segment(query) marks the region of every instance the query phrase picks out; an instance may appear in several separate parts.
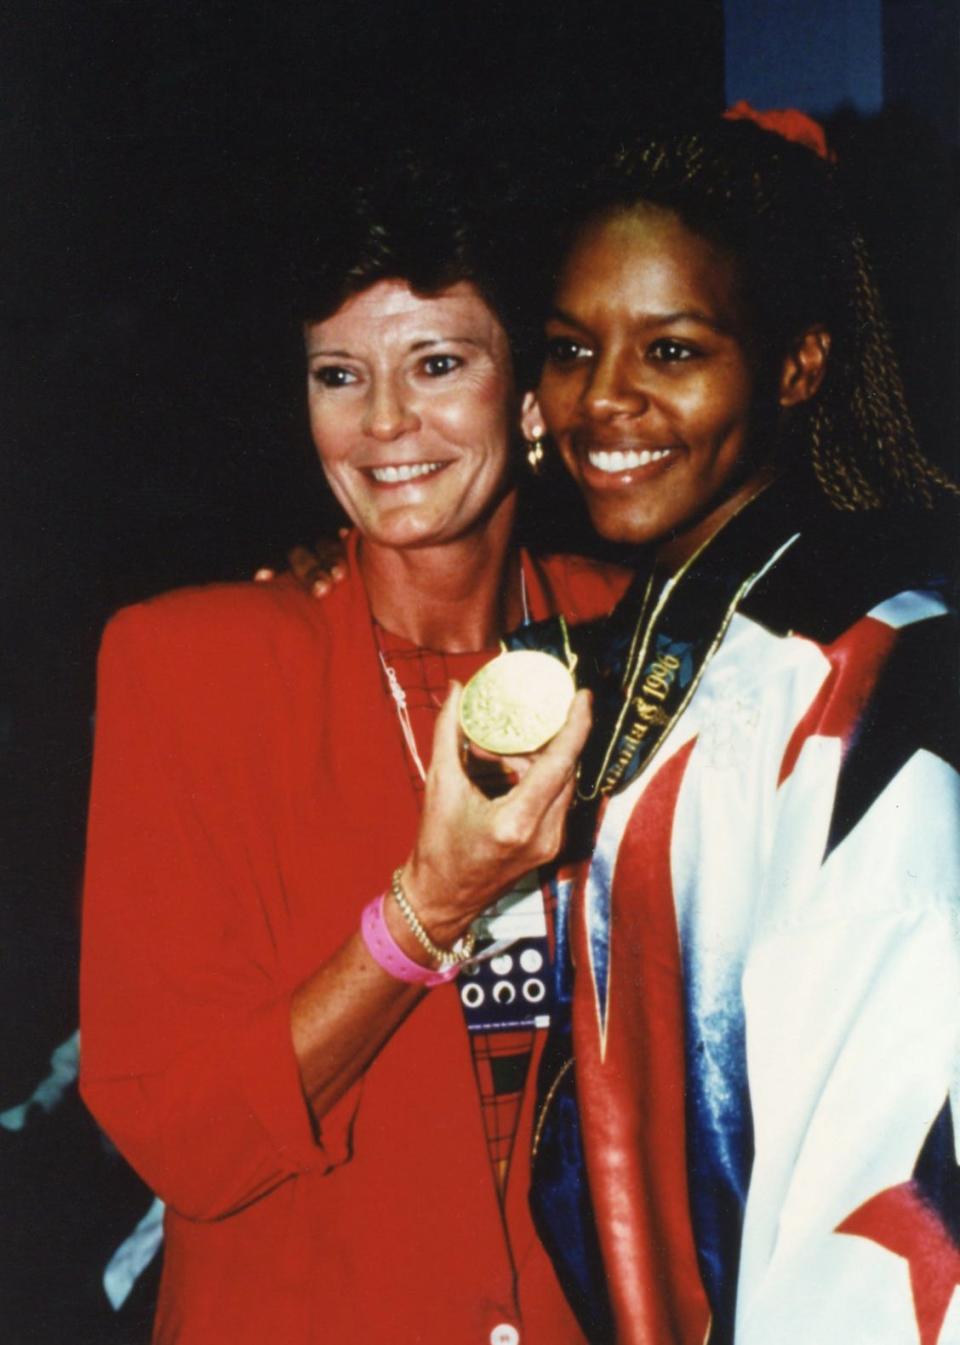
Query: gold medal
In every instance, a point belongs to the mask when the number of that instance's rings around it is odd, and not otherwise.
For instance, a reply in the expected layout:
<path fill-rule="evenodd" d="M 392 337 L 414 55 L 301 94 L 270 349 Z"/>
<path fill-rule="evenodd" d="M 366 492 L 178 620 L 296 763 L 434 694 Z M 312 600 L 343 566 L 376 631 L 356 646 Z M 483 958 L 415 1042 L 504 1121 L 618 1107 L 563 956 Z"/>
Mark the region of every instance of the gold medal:
<path fill-rule="evenodd" d="M 526 755 L 540 748 L 554 736 L 565 722 L 576 689 L 572 674 L 560 659 L 541 651 L 518 650 L 500 654 L 476 673 L 464 687 L 460 707 L 460 721 L 464 734 L 477 746 L 499 755 Z"/>

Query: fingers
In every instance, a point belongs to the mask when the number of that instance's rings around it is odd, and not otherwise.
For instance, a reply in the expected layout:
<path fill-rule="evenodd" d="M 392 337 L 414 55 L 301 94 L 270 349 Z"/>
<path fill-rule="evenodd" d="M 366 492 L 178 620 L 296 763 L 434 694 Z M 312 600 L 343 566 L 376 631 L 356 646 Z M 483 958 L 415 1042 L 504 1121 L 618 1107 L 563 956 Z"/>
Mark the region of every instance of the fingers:
<path fill-rule="evenodd" d="M 298 582 L 316 597 L 326 596 L 331 590 L 334 583 L 338 582 L 344 577 L 346 572 L 342 562 L 342 549 L 336 544 L 326 544 L 332 549 L 319 556 L 316 551 L 304 546 L 298 546 L 291 549 L 287 555 L 289 565 Z"/>
<path fill-rule="evenodd" d="M 509 799 L 513 817 L 506 833 L 527 838 L 523 868 L 527 869 L 552 861 L 560 850 L 565 835 L 567 816 L 572 803 L 577 780 L 575 766 L 565 776 L 538 782 L 537 789 L 531 793 L 523 792 L 523 780 Z"/>
<path fill-rule="evenodd" d="M 337 539 L 325 537 L 318 538 L 312 546 L 315 564 L 322 573 L 321 577 L 326 577 L 334 582 L 338 582 L 345 577 L 347 570 L 344 562 L 345 552 L 344 539 L 350 530 L 341 528 Z"/>
<path fill-rule="evenodd" d="M 409 872 L 419 897 L 426 902 L 459 903 L 477 911 L 496 893 L 506 888 L 519 874 L 553 858 L 562 843 L 566 815 L 575 787 L 576 763 L 591 724 L 589 693 L 578 693 L 564 727 L 528 769 L 524 778 L 508 792 L 494 799 L 467 776 L 461 759 L 460 684 L 453 682 L 437 720 L 423 813 Z"/>
<path fill-rule="evenodd" d="M 459 711 L 462 688 L 459 682 L 451 681 L 449 685 L 449 692 L 437 718 L 434 733 L 430 771 L 429 774 L 448 780 L 452 774 L 462 776 L 460 761 L 460 742 Z"/>
<path fill-rule="evenodd" d="M 577 783 L 577 775 L 575 770 L 567 780 L 547 809 L 543 817 L 540 829 L 542 834 L 554 837 L 550 843 L 552 848 L 548 858 L 552 858 L 561 843 L 565 829 L 567 816 L 572 805 Z"/>
<path fill-rule="evenodd" d="M 269 582 L 276 577 L 276 571 L 269 567 L 261 567 L 253 574 L 253 581 L 259 583 Z"/>
<path fill-rule="evenodd" d="M 522 815 L 532 818 L 544 817 L 550 809 L 559 804 L 565 792 L 568 802 L 574 786 L 577 763 L 591 726 L 591 697 L 588 691 L 582 690 L 577 692 L 564 725 L 539 756 L 531 763 L 511 796 Z"/>
<path fill-rule="evenodd" d="M 530 773 L 542 769 L 545 774 L 553 771 L 572 772 L 586 741 L 592 723 L 591 694 L 586 690 L 581 690 L 576 693 L 564 725 L 532 763 Z"/>
<path fill-rule="evenodd" d="M 319 563 L 313 550 L 303 545 L 299 545 L 290 549 L 287 554 L 287 560 L 296 579 L 307 588 L 326 576 L 326 572 Z"/>

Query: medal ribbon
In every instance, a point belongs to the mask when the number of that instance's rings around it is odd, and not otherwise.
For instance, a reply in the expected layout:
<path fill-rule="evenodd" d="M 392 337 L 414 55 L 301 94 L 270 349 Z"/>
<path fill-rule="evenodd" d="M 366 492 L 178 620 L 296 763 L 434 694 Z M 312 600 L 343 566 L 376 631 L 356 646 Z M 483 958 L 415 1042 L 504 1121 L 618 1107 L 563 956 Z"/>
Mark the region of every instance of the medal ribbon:
<path fill-rule="evenodd" d="M 582 757 L 578 801 L 591 803 L 624 787 L 648 763 L 684 711 L 744 596 L 769 566 L 792 540 L 780 490 L 773 486 L 748 502 L 655 593 L 656 575 L 640 573 L 610 617 L 568 630 L 558 618 L 529 626 L 509 637 L 509 648 L 541 648 L 566 661 L 568 638 L 578 658 L 577 681 L 593 691 L 594 727 Z"/>

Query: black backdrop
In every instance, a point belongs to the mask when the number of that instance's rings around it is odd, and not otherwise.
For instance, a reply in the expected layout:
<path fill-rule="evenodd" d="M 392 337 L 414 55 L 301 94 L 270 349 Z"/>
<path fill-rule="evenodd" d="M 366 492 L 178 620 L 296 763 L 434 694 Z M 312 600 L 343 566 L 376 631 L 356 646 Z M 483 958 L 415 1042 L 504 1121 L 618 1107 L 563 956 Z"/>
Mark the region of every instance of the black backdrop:
<path fill-rule="evenodd" d="M 0 788 L 4 788 L 0 889 L 0 1111 L 24 1098 L 46 1071 L 49 1051 L 75 1028 L 76 923 L 96 647 L 103 621 L 114 607 L 174 584 L 244 575 L 329 518 L 305 432 L 298 337 L 278 296 L 285 226 L 307 168 L 335 210 L 341 172 L 388 154 L 405 139 L 443 146 L 456 158 L 501 154 L 532 180 L 571 166 L 614 126 L 625 137 L 648 118 L 723 105 L 721 0 L 589 4 L 563 0 L 445 6 L 417 1 L 253 5 L 193 0 L 10 0 L 0 14 L 0 417 Z M 75 1099 L 21 1136 L 0 1131 L 0 1343 L 135 1340 L 137 1321 L 113 1324 L 97 1282 L 106 1255 L 145 1208 L 145 1195 L 118 1166 L 105 1167 L 99 1139 Z M 908 104 L 867 123 L 843 111 L 832 120 L 864 223 L 875 248 L 927 451 L 956 471 L 958 359 L 955 153 Z"/>

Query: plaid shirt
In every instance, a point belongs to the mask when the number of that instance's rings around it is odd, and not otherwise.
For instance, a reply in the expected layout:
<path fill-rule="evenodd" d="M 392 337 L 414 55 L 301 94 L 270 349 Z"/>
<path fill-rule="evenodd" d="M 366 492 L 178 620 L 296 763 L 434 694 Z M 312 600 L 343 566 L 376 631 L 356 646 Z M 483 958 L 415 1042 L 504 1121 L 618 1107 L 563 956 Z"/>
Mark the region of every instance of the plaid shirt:
<path fill-rule="evenodd" d="M 547 1012 L 546 937 L 525 939 L 463 972 L 457 983 L 470 1042 L 490 1161 L 498 1193 L 503 1199 L 537 1031 L 547 1026 Z M 411 729 L 422 761 L 428 764 L 435 721 L 452 678 L 464 683 L 496 653 L 496 649 L 452 654 L 421 648 L 377 626 L 376 635 L 382 658 L 393 670 L 406 698 Z M 412 786 L 421 801 L 425 785 L 404 737 L 405 754 Z M 383 676 L 385 694 L 391 695 L 386 671 Z M 404 735 L 398 718 L 398 734 Z"/>

